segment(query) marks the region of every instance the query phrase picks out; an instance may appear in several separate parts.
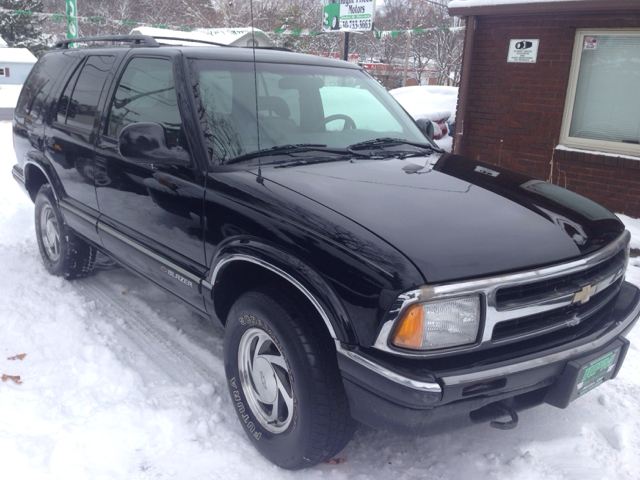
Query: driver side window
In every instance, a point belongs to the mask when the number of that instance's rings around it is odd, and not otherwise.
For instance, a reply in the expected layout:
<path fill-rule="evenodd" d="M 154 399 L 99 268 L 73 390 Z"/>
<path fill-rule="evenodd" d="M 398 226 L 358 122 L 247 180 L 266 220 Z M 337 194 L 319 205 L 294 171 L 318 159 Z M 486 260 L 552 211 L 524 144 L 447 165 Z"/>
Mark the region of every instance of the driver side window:
<path fill-rule="evenodd" d="M 167 59 L 138 57 L 131 60 L 127 66 L 121 78 L 113 100 L 107 130 L 108 135 L 117 138 L 124 127 L 132 123 L 143 122 L 153 122 L 158 123 L 164 127 L 167 147 L 185 147 L 182 137 L 180 115 L 175 88 L 171 61 Z"/>

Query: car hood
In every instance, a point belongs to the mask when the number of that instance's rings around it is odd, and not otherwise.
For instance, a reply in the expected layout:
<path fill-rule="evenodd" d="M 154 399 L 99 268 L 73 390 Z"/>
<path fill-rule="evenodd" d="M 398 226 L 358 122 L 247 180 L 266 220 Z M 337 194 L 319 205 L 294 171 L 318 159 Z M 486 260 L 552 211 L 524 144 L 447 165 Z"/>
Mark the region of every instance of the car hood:
<path fill-rule="evenodd" d="M 447 154 L 442 156 L 402 159 L 341 161 L 301 166 L 261 168 L 263 178 L 316 202 L 362 226 L 401 252 L 417 267 L 428 282 L 435 283 L 528 269 L 569 260 L 591 252 L 609 243 L 624 231 L 624 226 L 612 213 L 588 199 L 551 184 L 490 164 Z"/>

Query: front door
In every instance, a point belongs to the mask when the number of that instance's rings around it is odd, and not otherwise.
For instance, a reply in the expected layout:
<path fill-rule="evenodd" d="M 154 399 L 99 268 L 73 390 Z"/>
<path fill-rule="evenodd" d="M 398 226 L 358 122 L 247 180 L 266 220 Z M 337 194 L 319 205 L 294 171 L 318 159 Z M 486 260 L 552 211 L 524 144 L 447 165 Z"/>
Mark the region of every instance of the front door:
<path fill-rule="evenodd" d="M 204 309 L 198 283 L 206 271 L 203 244 L 203 224 L 204 176 L 194 160 L 183 127 L 174 78 L 174 59 L 159 57 L 134 56 L 127 61 L 111 100 L 107 120 L 98 139 L 95 158 L 95 178 L 97 199 L 100 211 L 99 230 L 104 246 L 117 258 L 164 288 L 181 297 L 200 309 Z M 135 163 L 121 155 L 118 148 L 118 137 L 125 126 L 136 122 L 156 122 L 164 128 L 167 147 L 180 152 L 180 157 L 191 158 L 191 163 L 180 166 Z"/>

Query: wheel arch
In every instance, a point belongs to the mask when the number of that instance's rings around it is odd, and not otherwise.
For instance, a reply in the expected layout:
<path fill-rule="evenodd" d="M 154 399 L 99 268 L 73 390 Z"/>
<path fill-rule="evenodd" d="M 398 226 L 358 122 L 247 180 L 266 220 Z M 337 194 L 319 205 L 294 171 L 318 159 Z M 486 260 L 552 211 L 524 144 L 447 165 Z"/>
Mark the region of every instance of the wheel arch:
<path fill-rule="evenodd" d="M 298 259 L 274 247 L 250 242 L 250 245 L 236 246 L 218 254 L 214 260 L 208 283 L 212 289 L 211 297 L 215 314 L 223 324 L 235 300 L 243 293 L 253 288 L 264 285 L 276 285 L 310 306 L 324 324 L 330 336 L 334 339 L 349 343 L 357 343 L 357 337 L 348 315 L 338 296 L 315 269 Z"/>
<path fill-rule="evenodd" d="M 48 163 L 40 158 L 33 155 L 29 155 L 24 167 L 25 187 L 30 197 L 34 202 L 39 189 L 45 184 L 50 184 L 52 188 L 56 200 L 60 200 L 60 194 L 63 190 L 62 185 L 57 176 L 53 168 Z"/>

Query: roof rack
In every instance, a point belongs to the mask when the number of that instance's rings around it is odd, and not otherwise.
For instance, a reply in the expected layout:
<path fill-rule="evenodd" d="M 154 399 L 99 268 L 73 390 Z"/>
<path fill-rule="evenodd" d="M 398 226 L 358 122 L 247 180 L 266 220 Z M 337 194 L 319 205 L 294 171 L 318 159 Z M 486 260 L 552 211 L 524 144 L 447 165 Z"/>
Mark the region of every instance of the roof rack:
<path fill-rule="evenodd" d="M 182 37 L 156 36 L 137 34 L 132 35 L 113 35 L 105 36 L 83 37 L 62 40 L 57 43 L 54 48 L 59 49 L 69 49 L 69 44 L 93 42 L 130 42 L 130 47 L 160 47 L 162 42 L 158 43 L 158 40 L 169 40 L 173 42 L 187 42 L 198 43 L 231 48 L 254 48 L 264 50 L 271 50 L 293 52 L 289 48 L 275 46 L 253 47 L 248 46 L 244 47 L 234 46 L 217 42 L 199 39 L 191 39 Z"/>
<path fill-rule="evenodd" d="M 72 39 L 68 39 L 60 41 L 56 44 L 54 48 L 61 49 L 69 49 L 69 44 L 79 43 L 105 41 L 118 42 L 130 42 L 132 47 L 158 47 L 160 46 L 156 40 L 152 36 L 144 35 L 112 35 L 108 36 L 81 37 Z"/>
<path fill-rule="evenodd" d="M 169 40 L 179 42 L 179 41 L 199 43 L 209 44 L 211 45 L 223 47 L 232 47 L 231 45 L 199 39 L 193 39 L 181 37 L 159 36 L 154 36 L 150 37 L 156 40 Z"/>

